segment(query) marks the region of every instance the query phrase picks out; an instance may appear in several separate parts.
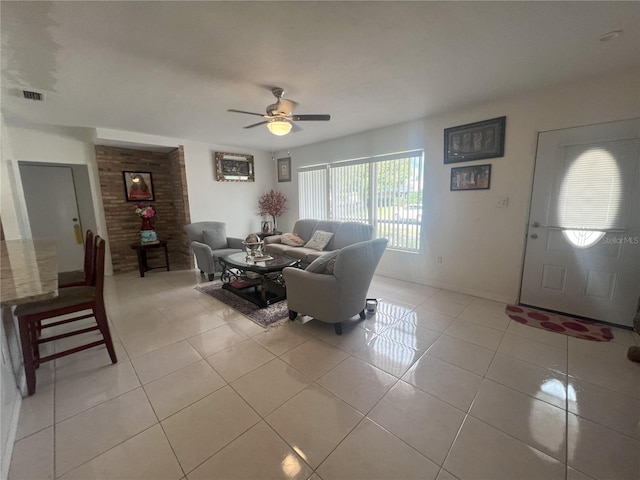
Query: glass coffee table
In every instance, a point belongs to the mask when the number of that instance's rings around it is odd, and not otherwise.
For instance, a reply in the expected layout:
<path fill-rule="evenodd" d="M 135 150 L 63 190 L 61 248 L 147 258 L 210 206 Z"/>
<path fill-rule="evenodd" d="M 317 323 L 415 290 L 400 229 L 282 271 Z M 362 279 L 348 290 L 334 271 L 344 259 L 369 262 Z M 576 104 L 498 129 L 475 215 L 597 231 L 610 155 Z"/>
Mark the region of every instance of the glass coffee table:
<path fill-rule="evenodd" d="M 270 254 L 265 257 L 247 257 L 246 253 L 242 252 L 233 254 L 220 258 L 222 269 L 221 279 L 223 283 L 222 288 L 235 294 L 249 301 L 262 308 L 286 299 L 286 291 L 282 271 L 285 267 L 298 267 L 300 260 L 282 255 Z"/>

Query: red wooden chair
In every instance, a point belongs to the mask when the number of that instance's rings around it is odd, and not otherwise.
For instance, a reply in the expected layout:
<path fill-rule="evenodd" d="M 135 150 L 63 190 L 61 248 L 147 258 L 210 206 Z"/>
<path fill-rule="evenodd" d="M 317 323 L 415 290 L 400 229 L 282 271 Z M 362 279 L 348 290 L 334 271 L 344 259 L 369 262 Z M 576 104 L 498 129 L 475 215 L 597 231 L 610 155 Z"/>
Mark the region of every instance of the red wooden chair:
<path fill-rule="evenodd" d="M 85 238 L 85 246 L 84 269 L 75 271 L 61 272 L 58 275 L 58 287 L 62 288 L 87 285 L 90 286 L 94 284 L 95 270 L 95 253 L 96 255 L 94 234 L 91 230 L 87 230 Z"/>
<path fill-rule="evenodd" d="M 64 288 L 59 290 L 59 296 L 55 298 L 21 305 L 15 309 L 15 314 L 18 318 L 28 394 L 32 395 L 35 391 L 36 383 L 36 369 L 42 363 L 104 344 L 107 349 L 112 363 L 118 363 L 110 332 L 104 302 L 104 272 L 105 242 L 101 237 L 95 236 L 95 286 L 86 285 Z M 88 332 L 98 330 L 102 333 L 102 339 L 41 358 L 39 348 L 40 344 Z M 48 328 L 92 317 L 96 319 L 96 325 L 39 339 L 39 329 L 44 330 Z M 45 323 L 45 320 L 73 313 L 80 314 L 71 318 Z M 89 309 L 91 313 L 81 313 Z"/>

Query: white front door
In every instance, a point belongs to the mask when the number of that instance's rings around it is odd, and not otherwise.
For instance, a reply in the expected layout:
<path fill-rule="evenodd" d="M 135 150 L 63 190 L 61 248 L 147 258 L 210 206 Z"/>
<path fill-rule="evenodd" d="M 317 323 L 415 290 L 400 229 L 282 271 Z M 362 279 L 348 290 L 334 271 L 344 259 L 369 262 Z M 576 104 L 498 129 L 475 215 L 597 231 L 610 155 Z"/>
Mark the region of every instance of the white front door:
<path fill-rule="evenodd" d="M 56 240 L 58 267 L 58 271 L 67 271 L 82 270 L 84 266 L 84 249 L 82 238 L 76 238 L 76 229 L 81 228 L 79 218 L 77 202 L 72 171 L 70 167 L 56 166 L 30 165 L 23 163 L 19 165 L 32 234 L 33 238 L 51 238 Z"/>
<path fill-rule="evenodd" d="M 539 137 L 520 300 L 522 304 L 631 327 L 640 295 L 640 119 L 596 125 L 540 133 Z"/>

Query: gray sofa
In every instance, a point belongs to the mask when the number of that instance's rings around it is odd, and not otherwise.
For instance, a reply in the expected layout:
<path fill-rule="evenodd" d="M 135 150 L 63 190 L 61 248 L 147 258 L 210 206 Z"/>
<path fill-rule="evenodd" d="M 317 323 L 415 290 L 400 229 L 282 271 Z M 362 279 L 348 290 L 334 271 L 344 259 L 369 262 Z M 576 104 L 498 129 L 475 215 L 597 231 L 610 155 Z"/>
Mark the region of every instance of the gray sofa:
<path fill-rule="evenodd" d="M 283 244 L 281 235 L 275 235 L 264 238 L 265 252 L 284 255 L 301 260 L 301 267 L 305 268 L 317 258 L 329 251 L 334 251 L 359 242 L 371 240 L 374 232 L 373 226 L 364 223 L 356 222 L 307 219 L 301 219 L 296 221 L 292 231 L 306 242 L 310 240 L 316 230 L 320 230 L 333 233 L 332 238 L 322 251 L 304 247 L 291 246 Z"/>
<path fill-rule="evenodd" d="M 226 232 L 226 224 L 222 222 L 195 222 L 184 227 L 185 232 L 187 233 L 191 241 L 191 247 L 196 258 L 197 266 L 203 274 L 207 275 L 208 280 L 214 280 L 214 273 L 222 271 L 218 259 L 224 256 L 243 251 L 243 239 L 227 237 Z"/>

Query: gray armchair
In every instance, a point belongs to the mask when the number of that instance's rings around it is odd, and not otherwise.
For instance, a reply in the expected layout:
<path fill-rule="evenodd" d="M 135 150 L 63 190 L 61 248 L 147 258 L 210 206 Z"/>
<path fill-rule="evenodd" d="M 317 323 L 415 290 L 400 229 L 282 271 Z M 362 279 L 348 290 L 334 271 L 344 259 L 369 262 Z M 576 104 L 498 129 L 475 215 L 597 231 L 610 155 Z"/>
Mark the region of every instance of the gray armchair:
<path fill-rule="evenodd" d="M 382 238 L 356 243 L 341 249 L 335 258 L 332 274 L 312 272 L 295 268 L 284 268 L 283 273 L 286 285 L 289 317 L 292 321 L 299 313 L 311 316 L 318 320 L 328 323 L 333 323 L 336 334 L 342 335 L 342 322 L 358 314 L 365 319 L 364 309 L 368 290 L 377 266 L 387 244 L 387 239 Z"/>
<path fill-rule="evenodd" d="M 185 226 L 184 228 L 191 241 L 191 247 L 196 259 L 197 266 L 202 274 L 206 274 L 209 281 L 214 279 L 215 272 L 222 271 L 219 262 L 220 258 L 231 254 L 241 252 L 243 248 L 242 239 L 227 237 L 226 232 L 226 224 L 222 222 L 197 222 Z"/>

